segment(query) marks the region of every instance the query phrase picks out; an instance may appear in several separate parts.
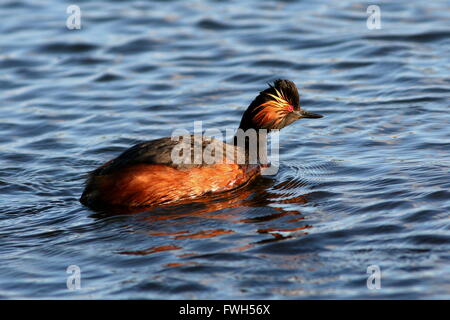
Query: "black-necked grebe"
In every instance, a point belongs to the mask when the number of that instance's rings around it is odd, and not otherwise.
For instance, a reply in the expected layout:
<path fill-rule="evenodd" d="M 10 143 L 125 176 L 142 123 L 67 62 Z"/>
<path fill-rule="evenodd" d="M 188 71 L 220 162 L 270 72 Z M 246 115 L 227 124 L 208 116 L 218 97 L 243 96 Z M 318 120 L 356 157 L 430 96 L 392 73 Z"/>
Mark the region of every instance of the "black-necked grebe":
<path fill-rule="evenodd" d="M 212 150 L 223 150 L 223 156 L 214 162 L 202 160 L 198 163 L 194 161 L 190 163 L 174 161 L 173 154 L 174 148 L 179 147 L 181 139 L 177 141 L 169 137 L 150 141 L 138 144 L 130 148 L 117 157 L 91 172 L 87 180 L 85 189 L 80 200 L 83 204 L 91 207 L 106 206 L 120 206 L 131 207 L 154 206 L 173 203 L 184 200 L 197 198 L 206 194 L 227 191 L 247 184 L 261 173 L 261 164 L 248 161 L 249 153 L 248 136 L 244 148 L 239 146 L 237 135 L 231 144 L 226 144 L 216 139 L 200 136 L 200 140 L 195 136 L 191 136 L 193 141 L 198 141 L 201 152 L 213 146 Z M 259 94 L 252 102 L 243 115 L 239 128 L 243 132 L 252 129 L 256 130 L 264 129 L 268 131 L 282 128 L 302 118 L 321 118 L 321 115 L 308 112 L 300 108 L 299 93 L 294 83 L 288 80 L 276 80 L 273 84 Z M 244 162 L 236 162 L 240 155 L 244 157 Z M 196 142 L 193 142 L 191 146 L 194 150 Z"/>

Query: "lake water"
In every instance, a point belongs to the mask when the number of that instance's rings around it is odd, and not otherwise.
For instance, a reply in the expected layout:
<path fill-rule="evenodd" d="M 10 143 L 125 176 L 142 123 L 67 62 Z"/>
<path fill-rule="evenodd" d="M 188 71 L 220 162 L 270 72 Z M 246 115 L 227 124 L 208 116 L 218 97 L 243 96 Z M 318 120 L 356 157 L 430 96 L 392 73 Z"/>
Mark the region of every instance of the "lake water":
<path fill-rule="evenodd" d="M 450 110 L 450 2 L 444 1 L 376 1 L 381 10 L 381 29 L 368 29 L 366 8 L 373 3 L 356 1 L 111 1 L 3 0 L 0 7 L 0 298 L 189 299 L 269 299 L 450 298 Z M 78 203 L 86 173 L 138 142 L 171 135 L 174 128 L 193 130 L 193 121 L 202 121 L 203 128 L 236 128 L 246 107 L 258 92 L 277 77 L 291 79 L 299 86 L 303 108 L 325 115 L 321 120 L 302 120 L 280 132 L 280 170 L 276 176 L 261 178 L 248 188 L 213 199 L 133 213 L 94 212 Z M 73 3 L 81 8 L 81 30 L 68 30 L 66 8 Z M 73 264 L 81 270 L 81 290 L 70 291 L 67 286 L 67 268 Z M 381 271 L 381 289 L 368 289 L 368 266 L 377 266 Z"/>

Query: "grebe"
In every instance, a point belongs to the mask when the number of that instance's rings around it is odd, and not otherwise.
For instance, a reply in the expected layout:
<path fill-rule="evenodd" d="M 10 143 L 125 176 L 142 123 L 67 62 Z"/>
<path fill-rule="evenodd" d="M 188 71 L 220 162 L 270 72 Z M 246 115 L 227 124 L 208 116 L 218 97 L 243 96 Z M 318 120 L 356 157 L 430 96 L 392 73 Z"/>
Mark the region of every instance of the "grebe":
<path fill-rule="evenodd" d="M 190 136 L 193 142 L 188 144 L 192 149 L 199 148 L 202 152 L 209 148 L 213 150 L 223 150 L 223 156 L 213 163 L 204 159 L 197 161 L 173 161 L 174 148 L 181 147 L 181 141 L 168 137 L 141 143 L 130 148 L 114 159 L 107 162 L 89 174 L 84 191 L 80 199 L 81 204 L 91 207 L 119 206 L 128 207 L 137 207 L 156 206 L 175 203 L 184 200 L 194 199 L 207 194 L 227 191 L 247 184 L 261 174 L 262 163 L 249 161 L 249 150 L 251 146 L 248 137 L 244 137 L 245 147 L 240 146 L 237 133 L 232 143 L 228 144 L 216 139 L 200 136 Z M 297 88 L 293 82 L 288 80 L 276 80 L 273 84 L 259 94 L 252 102 L 244 113 L 238 131 L 247 133 L 249 129 L 259 130 L 264 128 L 268 131 L 282 128 L 302 118 L 321 118 L 322 115 L 307 112 L 300 107 L 299 95 Z M 243 162 L 234 161 L 241 157 L 245 158 Z M 187 152 L 188 160 L 192 160 L 191 154 Z"/>

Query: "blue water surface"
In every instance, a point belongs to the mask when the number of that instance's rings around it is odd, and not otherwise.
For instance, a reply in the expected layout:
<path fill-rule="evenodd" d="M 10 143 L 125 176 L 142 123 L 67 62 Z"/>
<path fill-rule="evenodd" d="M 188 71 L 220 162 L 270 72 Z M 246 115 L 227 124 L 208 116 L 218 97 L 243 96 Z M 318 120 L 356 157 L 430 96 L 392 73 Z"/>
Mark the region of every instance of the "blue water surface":
<path fill-rule="evenodd" d="M 450 112 L 450 1 L 256 1 L 172 1 L 2 0 L 0 8 L 0 298 L 5 299 L 329 299 L 450 299 Z M 302 120 L 281 132 L 280 169 L 277 175 L 259 179 L 253 186 L 220 198 L 126 214 L 92 211 L 78 202 L 87 173 L 136 143 L 170 135 L 175 128 L 193 130 L 193 121 L 202 121 L 203 128 L 236 128 L 246 107 L 257 93 L 278 77 L 291 79 L 299 86 L 303 108 L 325 115 L 321 120 Z M 81 10 L 81 30 L 66 28 L 66 8 L 75 3 Z M 367 6 L 377 4 L 381 11 L 381 29 L 367 28 Z M 375 265 L 381 269 L 381 289 L 367 288 L 367 267 Z M 81 290 L 69 290 L 67 267 L 75 265 L 81 269 Z"/>

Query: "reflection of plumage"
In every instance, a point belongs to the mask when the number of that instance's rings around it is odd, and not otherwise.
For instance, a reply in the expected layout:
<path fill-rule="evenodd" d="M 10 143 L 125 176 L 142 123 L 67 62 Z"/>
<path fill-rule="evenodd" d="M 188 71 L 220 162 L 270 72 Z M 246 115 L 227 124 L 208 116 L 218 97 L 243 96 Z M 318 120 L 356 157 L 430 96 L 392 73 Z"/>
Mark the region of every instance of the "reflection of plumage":
<path fill-rule="evenodd" d="M 131 207 L 150 206 L 165 204 L 198 197 L 208 193 L 222 192 L 236 188 L 248 183 L 260 174 L 260 166 L 247 161 L 247 150 L 243 150 L 235 144 L 226 144 L 219 140 L 206 137 L 185 136 L 191 138 L 186 149 L 186 145 L 181 145 L 183 139 L 174 142 L 171 138 L 163 138 L 138 144 L 125 151 L 118 157 L 106 163 L 91 173 L 87 180 L 86 187 L 80 200 L 84 204 L 90 206 L 101 206 L 110 205 Z M 287 80 L 277 80 L 265 90 L 259 94 L 244 113 L 239 128 L 245 131 L 249 129 L 279 129 L 301 118 L 320 118 L 320 115 L 312 114 L 300 109 L 298 92 L 294 83 Z M 174 156 L 178 152 L 177 148 L 192 151 L 184 154 L 176 162 Z M 203 156 L 199 161 L 195 157 L 195 149 L 200 150 Z M 241 163 L 236 159 L 245 159 Z M 204 158 L 208 153 L 211 158 Z"/>

